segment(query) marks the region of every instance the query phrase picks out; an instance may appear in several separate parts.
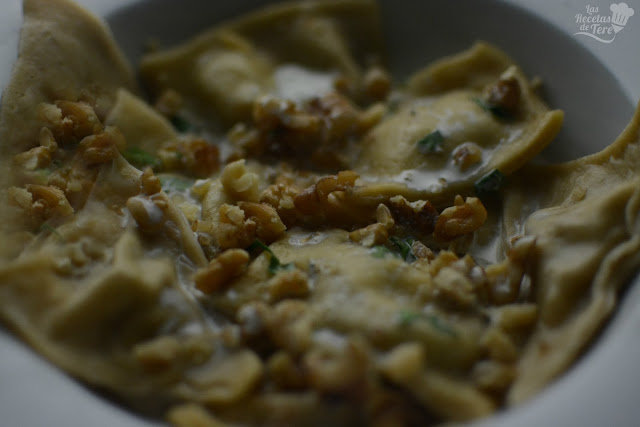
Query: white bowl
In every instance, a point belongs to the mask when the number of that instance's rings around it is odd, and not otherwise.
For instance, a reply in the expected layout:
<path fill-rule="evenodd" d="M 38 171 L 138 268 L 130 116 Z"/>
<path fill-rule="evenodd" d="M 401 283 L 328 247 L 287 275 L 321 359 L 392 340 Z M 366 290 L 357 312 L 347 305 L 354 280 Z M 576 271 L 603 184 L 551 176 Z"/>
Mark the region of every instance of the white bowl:
<path fill-rule="evenodd" d="M 581 31 L 575 15 L 588 13 L 583 0 L 546 0 L 528 4 L 524 0 L 496 1 L 459 0 L 441 1 L 415 0 L 381 0 L 384 28 L 389 49 L 391 71 L 400 78 L 436 58 L 465 49 L 475 40 L 482 39 L 496 44 L 513 57 L 530 76 L 540 76 L 544 83 L 546 99 L 552 107 L 566 110 L 565 125 L 558 138 L 541 156 L 550 161 L 566 160 L 597 151 L 612 142 L 628 122 L 640 97 L 640 57 L 637 46 L 640 41 L 640 2 L 632 0 L 637 13 L 611 43 L 603 43 L 591 37 L 575 33 Z M 617 313 L 591 348 L 569 371 L 530 402 L 478 424 L 484 426 L 567 426 L 636 425 L 640 419 L 640 405 L 636 402 L 640 392 L 640 278 L 629 286 Z M 0 327 L 0 424 L 8 426 L 150 426 L 159 424 L 134 415 L 93 393 L 48 364 Z M 265 0 L 236 0 L 229 2 L 197 0 L 77 0 L 107 20 L 129 59 L 135 63 L 146 42 L 151 36 L 165 45 L 178 42 L 215 23 L 257 6 L 272 3 Z M 21 0 L 3 0 L 0 4 L 0 89 L 6 84 L 15 55 L 21 19 Z M 609 4 L 598 4 L 600 14 L 608 15 Z"/>

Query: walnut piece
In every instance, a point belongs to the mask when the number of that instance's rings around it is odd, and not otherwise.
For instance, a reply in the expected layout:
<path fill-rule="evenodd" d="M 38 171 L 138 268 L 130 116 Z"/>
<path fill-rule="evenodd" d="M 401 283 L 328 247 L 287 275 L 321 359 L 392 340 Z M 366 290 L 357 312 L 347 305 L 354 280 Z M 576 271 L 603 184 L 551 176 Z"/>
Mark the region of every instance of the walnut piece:
<path fill-rule="evenodd" d="M 210 262 L 209 265 L 197 271 L 194 276 L 196 288 L 207 294 L 222 290 L 230 281 L 242 275 L 245 271 L 250 258 L 248 253 L 244 250 L 240 249 L 228 249 Z"/>
<path fill-rule="evenodd" d="M 473 232 L 483 225 L 487 218 L 487 212 L 479 199 L 474 197 L 468 197 L 465 201 L 458 194 L 454 201 L 454 205 L 441 212 L 435 226 L 434 237 L 438 240 L 444 242 L 451 241 L 456 238 Z"/>

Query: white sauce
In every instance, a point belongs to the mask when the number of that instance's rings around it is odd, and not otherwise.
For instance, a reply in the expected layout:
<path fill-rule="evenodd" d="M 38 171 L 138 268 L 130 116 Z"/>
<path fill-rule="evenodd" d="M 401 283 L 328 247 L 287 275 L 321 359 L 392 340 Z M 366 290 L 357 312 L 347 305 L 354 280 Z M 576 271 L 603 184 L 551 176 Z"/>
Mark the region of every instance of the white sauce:
<path fill-rule="evenodd" d="M 277 68 L 274 74 L 275 87 L 277 96 L 299 103 L 309 99 L 321 96 L 333 90 L 333 83 L 336 76 L 334 73 L 313 71 L 297 65 L 290 64 L 286 64 Z"/>

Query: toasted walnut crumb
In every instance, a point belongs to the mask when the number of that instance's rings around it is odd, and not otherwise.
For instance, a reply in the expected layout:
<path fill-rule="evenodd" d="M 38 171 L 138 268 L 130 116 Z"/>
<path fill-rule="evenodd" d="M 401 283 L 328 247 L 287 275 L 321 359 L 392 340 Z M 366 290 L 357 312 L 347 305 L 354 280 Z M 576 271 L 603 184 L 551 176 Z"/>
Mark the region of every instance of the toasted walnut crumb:
<path fill-rule="evenodd" d="M 387 229 L 382 223 L 375 223 L 368 226 L 349 233 L 349 239 L 366 247 L 370 247 L 386 243 L 389 237 Z"/>
<path fill-rule="evenodd" d="M 312 328 L 309 306 L 307 302 L 301 300 L 291 299 L 285 299 L 275 305 L 273 309 L 266 318 L 266 328 L 268 335 L 277 347 L 282 349 L 293 355 L 299 355 L 308 349 L 311 344 Z"/>
<path fill-rule="evenodd" d="M 39 139 L 40 146 L 48 149 L 51 154 L 57 149 L 57 144 L 55 140 L 54 136 L 50 129 L 46 127 L 43 127 L 40 132 Z"/>
<path fill-rule="evenodd" d="M 32 171 L 49 166 L 51 159 L 50 149 L 40 146 L 39 147 L 35 147 L 25 152 L 20 153 L 14 156 L 14 164 L 28 171 Z"/>
<path fill-rule="evenodd" d="M 310 291 L 307 274 L 298 269 L 295 269 L 290 271 L 279 271 L 274 277 L 270 279 L 268 285 L 271 301 L 278 301 L 289 298 L 303 298 L 308 296 Z"/>
<path fill-rule="evenodd" d="M 307 385 L 305 373 L 301 366 L 299 366 L 289 354 L 283 351 L 278 351 L 270 357 L 267 363 L 267 370 L 269 378 L 280 388 L 286 390 L 294 390 L 303 388 Z"/>
<path fill-rule="evenodd" d="M 435 225 L 434 236 L 437 240 L 445 242 L 450 241 L 456 238 L 472 232 L 476 230 L 483 225 L 487 217 L 487 212 L 479 199 L 474 197 L 469 197 L 464 201 L 460 195 L 455 197 L 454 206 L 445 209 L 440 215 Z"/>
<path fill-rule="evenodd" d="M 151 167 L 147 167 L 143 172 L 141 178 L 141 182 L 143 193 L 147 195 L 153 195 L 159 193 L 162 189 L 162 185 L 159 179 L 155 176 Z"/>
<path fill-rule="evenodd" d="M 347 342 L 342 346 L 336 348 L 320 345 L 315 345 L 304 355 L 303 362 L 311 387 L 322 393 L 347 393 L 360 385 L 364 379 L 368 369 L 369 362 L 366 348 L 362 341 L 353 339 Z"/>
<path fill-rule="evenodd" d="M 419 343 L 413 342 L 408 342 L 399 345 L 392 349 L 379 363 L 378 368 L 384 377 L 396 384 L 401 385 L 409 384 L 417 376 L 424 370 L 426 362 L 424 347 Z"/>
<path fill-rule="evenodd" d="M 54 105 L 50 104 L 45 104 L 40 107 L 40 117 L 46 121 L 56 140 L 60 144 L 78 143 L 84 137 L 103 132 L 103 126 L 94 110 L 89 104 L 83 102 L 61 101 L 56 101 Z"/>
<path fill-rule="evenodd" d="M 221 249 L 238 248 L 247 248 L 255 239 L 255 232 L 257 227 L 256 223 L 248 219 L 245 220 L 245 213 L 239 207 L 227 204 L 223 204 L 219 210 L 219 222 L 216 231 L 216 238 Z"/>
<path fill-rule="evenodd" d="M 511 116 L 515 115 L 518 112 L 521 95 L 521 90 L 518 81 L 515 77 L 511 76 L 512 77 L 501 78 L 495 83 L 488 87 L 485 91 L 486 100 L 491 107 L 499 108 L 501 113 Z"/>
<path fill-rule="evenodd" d="M 245 160 L 243 159 L 227 164 L 222 171 L 221 180 L 225 193 L 234 200 L 240 200 L 253 202 L 257 202 L 260 196 L 259 187 L 259 179 L 256 174 L 248 171 L 245 164 Z"/>
<path fill-rule="evenodd" d="M 435 228 L 436 223 L 438 220 L 438 214 L 436 210 L 429 201 L 420 201 L 410 202 L 402 196 L 396 196 L 389 199 L 388 207 L 392 216 L 396 223 L 405 226 L 422 233 L 427 234 L 431 234 Z"/>
<path fill-rule="evenodd" d="M 465 309 L 474 305 L 477 299 L 476 292 L 476 288 L 474 284 L 464 273 L 453 267 L 448 266 L 439 270 L 438 274 L 434 277 L 435 295 L 437 301 L 453 309 Z"/>
<path fill-rule="evenodd" d="M 388 72 L 379 66 L 373 66 L 365 74 L 363 80 L 364 89 L 367 96 L 374 100 L 383 101 L 388 97 L 391 89 L 391 78 Z"/>
<path fill-rule="evenodd" d="M 245 271 L 250 258 L 248 253 L 244 250 L 240 249 L 230 249 L 223 252 L 216 258 L 211 261 L 208 266 L 197 271 L 194 277 L 196 288 L 207 294 L 219 291 L 232 280 L 242 275 Z"/>
<path fill-rule="evenodd" d="M 29 218 L 39 223 L 55 216 L 59 216 L 63 217 L 73 214 L 74 210 L 67 199 L 63 191 L 54 186 L 28 184 L 24 189 L 13 187 L 9 188 L 8 193 L 10 203 L 23 209 Z"/>
<path fill-rule="evenodd" d="M 482 152 L 480 147 L 476 144 L 472 142 L 465 142 L 454 149 L 452 153 L 453 162 L 462 172 L 482 161 Z"/>
<path fill-rule="evenodd" d="M 241 202 L 237 205 L 244 213 L 246 218 L 256 224 L 255 232 L 257 238 L 268 244 L 273 242 L 283 236 L 286 229 L 277 212 L 271 205 L 265 203 Z"/>
<path fill-rule="evenodd" d="M 388 231 L 395 226 L 395 222 L 391 213 L 388 207 L 383 204 L 379 204 L 376 209 L 376 221 L 384 226 Z"/>
<path fill-rule="evenodd" d="M 291 184 L 281 182 L 269 186 L 266 190 L 263 191 L 260 197 L 260 203 L 266 203 L 274 207 L 285 225 L 291 225 L 296 222 L 297 212 L 294 201 L 295 196 L 300 192 L 299 188 Z"/>
<path fill-rule="evenodd" d="M 431 260 L 435 259 L 435 255 L 433 251 L 421 242 L 417 240 L 412 243 L 412 252 L 414 256 L 418 259 L 422 259 Z"/>
<path fill-rule="evenodd" d="M 335 206 L 339 205 L 339 200 L 335 197 L 331 199 L 331 195 L 345 190 L 353 186 L 358 176 L 356 172 L 350 171 L 342 171 L 337 175 L 327 176 L 319 179 L 316 183 L 302 191 L 295 197 L 294 202 L 295 206 L 304 214 L 313 214 L 326 209 L 326 205 L 334 204 Z"/>
<path fill-rule="evenodd" d="M 207 178 L 219 169 L 220 165 L 219 152 L 218 147 L 201 138 L 193 138 L 191 139 L 182 139 L 166 143 L 159 149 L 157 154 L 161 161 L 163 169 L 169 171 L 179 171 L 191 176 L 198 178 Z"/>
<path fill-rule="evenodd" d="M 155 102 L 154 107 L 162 114 L 167 117 L 171 117 L 175 115 L 179 110 L 182 106 L 183 102 L 182 96 L 176 90 L 170 89 L 165 89 L 160 95 Z"/>
<path fill-rule="evenodd" d="M 79 152 L 87 166 L 93 166 L 108 162 L 114 159 L 118 154 L 119 150 L 125 146 L 125 142 L 124 137 L 120 131 L 114 127 L 108 127 L 105 131 L 98 134 L 90 135 L 82 139 L 78 147 Z"/>

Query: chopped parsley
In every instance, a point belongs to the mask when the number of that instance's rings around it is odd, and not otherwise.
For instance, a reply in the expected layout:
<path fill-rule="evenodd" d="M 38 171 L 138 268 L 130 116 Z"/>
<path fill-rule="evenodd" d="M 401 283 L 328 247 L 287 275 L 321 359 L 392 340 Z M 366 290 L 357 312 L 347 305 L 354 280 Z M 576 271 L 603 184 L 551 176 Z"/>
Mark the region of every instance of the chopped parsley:
<path fill-rule="evenodd" d="M 191 124 L 184 118 L 180 116 L 176 115 L 172 117 L 171 117 L 170 121 L 173 126 L 178 132 L 182 133 L 187 132 L 190 128 L 191 130 Z"/>
<path fill-rule="evenodd" d="M 412 247 L 415 240 L 410 238 L 401 239 L 397 237 L 391 237 L 390 240 L 395 246 L 401 258 L 407 262 L 411 263 L 417 259 L 413 253 Z"/>
<path fill-rule="evenodd" d="M 435 130 L 418 141 L 417 144 L 418 151 L 423 154 L 430 154 L 441 153 L 443 150 L 442 146 L 444 142 L 444 138 L 439 130 Z"/>
<path fill-rule="evenodd" d="M 193 186 L 195 181 L 191 179 L 182 176 L 172 175 L 160 175 L 158 177 L 162 185 L 164 191 L 167 192 L 175 191 L 178 192 L 184 192 Z"/>
<path fill-rule="evenodd" d="M 505 176 L 497 169 L 494 169 L 483 176 L 479 180 L 474 183 L 474 187 L 477 195 L 481 197 L 491 196 L 496 194 L 500 190 L 504 184 L 505 180 Z"/>
<path fill-rule="evenodd" d="M 278 257 L 277 257 L 269 247 L 259 240 L 257 238 L 247 249 L 248 252 L 252 252 L 257 249 L 261 249 L 265 252 L 267 252 L 270 259 L 268 269 L 271 274 L 275 274 L 279 271 L 291 271 L 296 267 L 293 263 L 282 264 Z"/>
<path fill-rule="evenodd" d="M 371 248 L 371 254 L 376 258 L 384 258 L 390 255 L 392 256 L 396 256 L 397 255 L 392 252 L 392 250 L 387 247 L 383 245 L 376 245 Z"/>
<path fill-rule="evenodd" d="M 392 237 L 389 239 L 394 246 L 390 247 L 383 245 L 376 245 L 371 248 L 371 255 L 377 258 L 384 258 L 388 256 L 399 258 L 409 263 L 413 262 L 417 259 L 413 253 L 412 246 L 415 240 L 411 238 L 406 238 L 402 239 L 397 237 Z"/>
<path fill-rule="evenodd" d="M 456 331 L 451 327 L 443 322 L 441 318 L 434 314 L 429 314 L 422 312 L 417 312 L 406 310 L 404 310 L 398 313 L 398 322 L 400 326 L 407 327 L 418 321 L 424 321 L 428 322 L 430 326 L 441 333 L 455 338 L 457 335 Z"/>
<path fill-rule="evenodd" d="M 138 147 L 129 147 L 122 153 L 125 159 L 134 166 L 140 169 L 150 166 L 154 169 L 159 169 L 162 163 L 161 163 L 160 159 L 153 155 Z"/>
<path fill-rule="evenodd" d="M 63 239 L 62 235 L 58 232 L 56 228 L 46 222 L 45 222 L 40 225 L 39 230 L 40 232 L 45 233 L 45 232 L 51 234 L 55 235 L 58 239 L 63 240 Z"/>
<path fill-rule="evenodd" d="M 508 119 L 512 117 L 511 113 L 499 105 L 491 103 L 479 97 L 474 97 L 473 101 L 484 110 L 490 113 L 494 116 L 501 119 Z"/>

